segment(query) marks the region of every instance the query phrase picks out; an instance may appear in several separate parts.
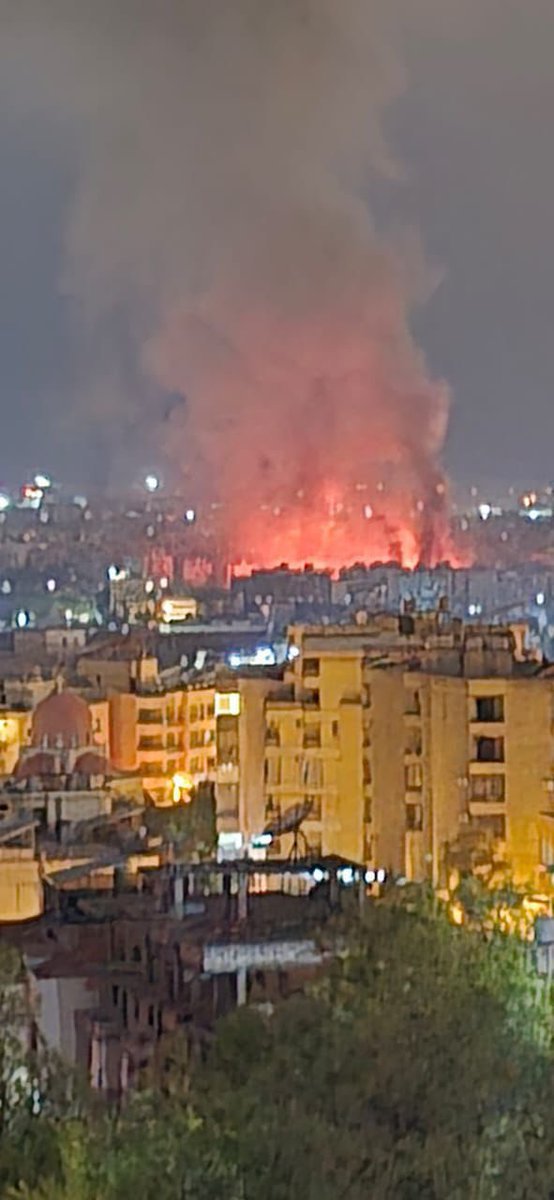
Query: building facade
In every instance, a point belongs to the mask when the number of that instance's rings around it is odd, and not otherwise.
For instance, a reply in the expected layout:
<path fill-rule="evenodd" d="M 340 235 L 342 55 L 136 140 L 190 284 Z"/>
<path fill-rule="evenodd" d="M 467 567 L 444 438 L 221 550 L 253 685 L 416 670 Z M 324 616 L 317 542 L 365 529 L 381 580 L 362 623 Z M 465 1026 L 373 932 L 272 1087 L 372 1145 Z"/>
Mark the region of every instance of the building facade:
<path fill-rule="evenodd" d="M 517 662 L 513 634 L 499 627 L 466 628 L 439 615 L 432 618 L 376 622 L 364 627 L 292 630 L 293 659 L 282 687 L 268 696 L 265 707 L 264 818 L 268 826 L 299 805 L 307 812 L 301 828 L 309 846 L 319 853 L 333 853 L 413 879 L 443 884 L 451 871 L 466 862 L 500 864 L 519 882 L 542 879 L 544 814 L 551 806 L 554 754 L 553 719 L 553 679 L 534 664 Z M 290 835 L 274 842 L 273 852 L 290 853 Z"/>

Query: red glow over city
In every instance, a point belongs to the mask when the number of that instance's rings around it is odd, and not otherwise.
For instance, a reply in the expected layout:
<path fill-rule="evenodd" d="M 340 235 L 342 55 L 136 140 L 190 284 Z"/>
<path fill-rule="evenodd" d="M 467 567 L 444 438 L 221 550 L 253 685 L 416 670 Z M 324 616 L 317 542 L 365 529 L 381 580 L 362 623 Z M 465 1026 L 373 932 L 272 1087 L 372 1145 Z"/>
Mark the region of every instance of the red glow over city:
<path fill-rule="evenodd" d="M 353 499 L 328 484 L 319 503 L 309 503 L 303 497 L 294 505 L 279 507 L 266 505 L 246 515 L 234 540 L 235 552 L 231 554 L 232 574 L 247 575 L 254 569 L 271 569 L 285 563 L 292 569 L 302 569 L 308 564 L 318 570 L 328 570 L 335 575 L 343 568 L 357 563 L 396 562 L 410 570 L 421 564 L 431 567 L 445 561 L 456 567 L 466 564 L 452 543 L 443 490 L 435 494 L 439 503 L 414 502 L 397 492 L 388 496 L 374 491 L 371 498 L 361 486 Z"/>

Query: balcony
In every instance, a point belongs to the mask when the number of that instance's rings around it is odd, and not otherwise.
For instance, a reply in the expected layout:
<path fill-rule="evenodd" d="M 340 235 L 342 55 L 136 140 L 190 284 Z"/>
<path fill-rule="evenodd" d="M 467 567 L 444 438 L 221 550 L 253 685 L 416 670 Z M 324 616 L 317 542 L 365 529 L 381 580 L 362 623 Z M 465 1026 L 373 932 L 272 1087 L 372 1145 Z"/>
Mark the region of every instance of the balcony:
<path fill-rule="evenodd" d="M 159 751 L 164 749 L 163 737 L 150 737 L 140 736 L 138 743 L 138 749 L 142 751 L 150 751 L 152 750 Z"/>
<path fill-rule="evenodd" d="M 506 804 L 505 800 L 499 799 L 490 800 L 478 799 L 470 799 L 468 803 L 468 809 L 471 818 L 478 818 L 505 814 L 506 810 Z"/>
<path fill-rule="evenodd" d="M 147 709 L 139 709 L 137 719 L 137 725 L 164 725 L 164 712 L 160 709 L 155 709 L 151 710 Z"/>

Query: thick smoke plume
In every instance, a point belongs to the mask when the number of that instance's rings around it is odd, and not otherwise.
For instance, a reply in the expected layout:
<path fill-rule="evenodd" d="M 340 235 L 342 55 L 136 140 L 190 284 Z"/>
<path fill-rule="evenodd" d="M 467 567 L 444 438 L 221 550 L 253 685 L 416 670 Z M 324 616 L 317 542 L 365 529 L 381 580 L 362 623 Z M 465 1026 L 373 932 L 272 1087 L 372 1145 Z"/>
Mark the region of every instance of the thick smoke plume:
<path fill-rule="evenodd" d="M 219 527 L 232 558 L 258 562 L 311 560 L 332 563 L 388 557 L 433 561 L 445 553 L 445 489 L 437 463 L 447 424 L 448 390 L 431 379 L 409 330 L 409 312 L 427 283 L 414 249 L 392 247 L 376 232 L 368 205 L 377 177 L 395 178 L 397 170 L 382 133 L 382 113 L 403 89 L 403 79 L 381 36 L 382 0 L 20 0 L 3 18 L 2 95 L 13 108 L 32 107 L 65 138 L 75 165 L 76 182 L 67 222 L 65 287 L 79 300 L 85 318 L 96 331 L 125 325 L 153 399 L 136 406 L 116 388 L 98 418 L 122 425 L 131 420 L 145 441 L 153 433 L 184 491 Z"/>

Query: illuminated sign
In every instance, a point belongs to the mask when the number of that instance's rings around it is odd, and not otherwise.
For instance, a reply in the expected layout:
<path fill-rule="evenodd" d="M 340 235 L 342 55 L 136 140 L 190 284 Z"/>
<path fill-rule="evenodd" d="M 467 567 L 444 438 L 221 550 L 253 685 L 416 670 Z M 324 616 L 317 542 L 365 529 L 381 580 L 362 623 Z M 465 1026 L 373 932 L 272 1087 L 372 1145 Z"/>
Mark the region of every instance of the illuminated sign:
<path fill-rule="evenodd" d="M 230 973 L 240 969 L 266 969 L 277 968 L 288 965 L 310 965 L 322 962 L 322 956 L 313 940 L 306 940 L 250 943 L 214 944 L 204 946 L 203 963 L 203 972 L 211 974 Z"/>

